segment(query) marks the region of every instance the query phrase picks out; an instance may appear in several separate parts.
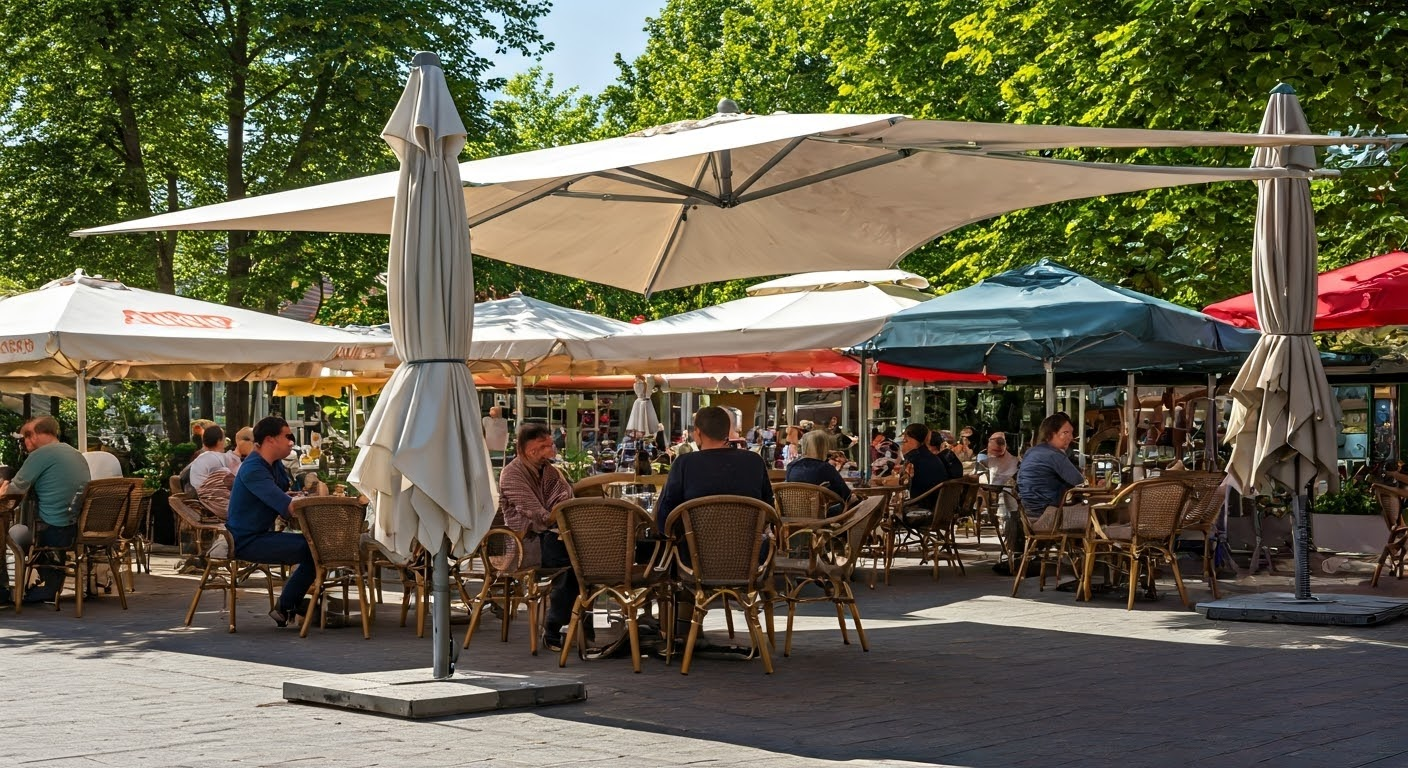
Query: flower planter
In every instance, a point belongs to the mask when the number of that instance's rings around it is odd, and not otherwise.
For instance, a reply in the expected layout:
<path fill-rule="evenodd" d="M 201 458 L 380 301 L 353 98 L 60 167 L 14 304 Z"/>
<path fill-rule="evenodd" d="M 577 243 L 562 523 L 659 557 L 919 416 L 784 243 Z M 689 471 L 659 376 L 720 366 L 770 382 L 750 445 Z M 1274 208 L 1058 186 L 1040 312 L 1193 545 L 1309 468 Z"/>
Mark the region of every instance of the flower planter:
<path fill-rule="evenodd" d="M 1317 514 L 1311 513 L 1312 541 L 1316 548 L 1335 552 L 1376 554 L 1380 552 L 1387 540 L 1389 530 L 1385 519 L 1379 515 L 1355 515 Z"/>

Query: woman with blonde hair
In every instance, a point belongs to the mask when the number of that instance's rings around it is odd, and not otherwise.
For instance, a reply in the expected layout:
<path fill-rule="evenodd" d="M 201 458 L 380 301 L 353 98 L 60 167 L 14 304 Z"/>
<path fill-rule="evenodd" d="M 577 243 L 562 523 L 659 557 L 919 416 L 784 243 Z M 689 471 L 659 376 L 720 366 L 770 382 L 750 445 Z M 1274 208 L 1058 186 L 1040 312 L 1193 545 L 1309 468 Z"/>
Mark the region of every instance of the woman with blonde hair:
<path fill-rule="evenodd" d="M 822 430 L 814 430 L 802 436 L 800 448 L 802 455 L 788 467 L 785 478 L 786 482 L 799 482 L 822 485 L 833 491 L 845 502 L 850 500 L 852 492 L 835 467 L 826 460 L 830 445 L 830 436 Z M 841 507 L 829 511 L 830 515 L 839 514 Z"/>

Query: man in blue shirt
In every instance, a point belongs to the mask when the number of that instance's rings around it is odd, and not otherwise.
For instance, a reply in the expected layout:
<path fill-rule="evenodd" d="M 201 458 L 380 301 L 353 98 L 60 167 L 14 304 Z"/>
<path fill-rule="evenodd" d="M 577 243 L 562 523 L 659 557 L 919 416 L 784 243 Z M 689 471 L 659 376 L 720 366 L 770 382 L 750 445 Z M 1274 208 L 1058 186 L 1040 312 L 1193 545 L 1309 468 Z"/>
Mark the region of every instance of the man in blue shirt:
<path fill-rule="evenodd" d="M 315 567 L 310 549 L 303 534 L 272 531 L 275 518 L 283 517 L 287 520 L 291 498 L 289 494 L 290 478 L 281 461 L 291 453 L 294 437 L 287 422 L 279 417 L 271 416 L 260 420 L 254 427 L 255 450 L 243 459 L 231 489 L 226 526 L 234 538 L 236 558 L 259 563 L 296 564 L 296 568 L 285 584 L 276 606 L 269 616 L 282 628 L 298 611 L 303 598 L 311 586 L 315 573 Z"/>
<path fill-rule="evenodd" d="M 1062 505 L 1066 490 L 1084 484 L 1084 477 L 1068 457 L 1067 452 L 1074 437 L 1074 426 L 1069 416 L 1062 412 L 1057 412 L 1043 420 L 1038 430 L 1038 441 L 1022 457 L 1017 476 L 1017 487 L 1023 511 L 1031 521 L 1032 531 L 1073 530 L 1084 530 L 1088 522 L 1089 508 L 1082 504 Z M 1021 552 L 1026 540 L 1019 521 L 1015 515 L 1009 517 L 1009 539 L 1015 552 Z"/>

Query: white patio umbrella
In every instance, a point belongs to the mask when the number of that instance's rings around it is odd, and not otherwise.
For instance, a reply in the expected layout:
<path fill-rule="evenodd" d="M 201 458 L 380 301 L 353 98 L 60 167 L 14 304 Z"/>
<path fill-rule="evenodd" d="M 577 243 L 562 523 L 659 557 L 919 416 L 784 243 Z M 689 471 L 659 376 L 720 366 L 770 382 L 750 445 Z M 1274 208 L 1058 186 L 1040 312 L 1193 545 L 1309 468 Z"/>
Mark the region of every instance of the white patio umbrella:
<path fill-rule="evenodd" d="M 1063 161 L 1027 153 L 1075 147 L 1274 146 L 1287 138 L 1248 134 L 972 123 L 907 119 L 902 115 L 742 114 L 726 99 L 711 118 L 665 125 L 617 138 L 467 162 L 461 166 L 468 221 L 475 236 L 475 252 L 487 257 L 644 293 L 720 280 L 821 269 L 890 268 L 916 248 L 949 231 L 1005 212 L 1059 201 L 1197 183 L 1282 177 L 1304 172 L 1281 169 L 1177 167 Z M 384 174 L 197 208 L 76 232 L 80 235 L 176 229 L 267 230 L 385 233 L 395 189 L 395 174 Z M 1296 144 L 1343 144 L 1345 137 L 1295 136 Z"/>
<path fill-rule="evenodd" d="M 677 369 L 672 362 L 682 357 L 728 356 L 853 347 L 874 336 L 892 314 L 934 297 L 920 290 L 929 284 L 923 277 L 900 270 L 804 273 L 750 286 L 747 297 L 623 328 L 620 332 L 603 338 L 569 342 L 564 347 L 575 361 L 589 360 L 599 369 L 628 369 L 638 372 L 672 372 Z"/>
<path fill-rule="evenodd" d="M 1309 538 L 1306 504 L 1306 486 L 1325 479 L 1333 491 L 1339 483 L 1336 468 L 1336 406 L 1311 334 L 1316 310 L 1317 244 L 1308 180 L 1287 178 L 1260 182 L 1253 249 L 1253 292 L 1262 335 L 1229 390 L 1234 399 L 1228 429 L 1232 452 L 1228 469 L 1234 484 L 1246 495 L 1267 490 L 1273 479 L 1293 491 L 1295 521 L 1296 599 L 1310 599 L 1308 552 Z M 1307 121 L 1292 87 L 1282 84 L 1272 91 L 1261 128 L 1262 133 L 1307 133 Z M 1310 147 L 1279 146 L 1257 149 L 1252 166 L 1282 166 L 1311 169 L 1317 164 Z"/>
<path fill-rule="evenodd" d="M 473 274 L 457 158 L 467 138 L 436 55 L 422 52 L 415 56 L 405 90 L 382 135 L 401 161 L 391 232 L 387 287 L 389 314 L 396 353 L 402 362 L 385 386 L 358 442 L 361 449 L 349 480 L 376 503 L 375 538 L 398 555 L 409 555 L 413 539 L 434 553 L 433 602 L 434 677 L 441 679 L 451 676 L 448 559 L 451 550 L 466 555 L 476 547 L 494 518 L 488 452 L 484 446 L 473 381 L 465 360 L 470 356 L 474 293 Z"/>
<path fill-rule="evenodd" d="M 90 379 L 157 379 L 187 381 L 221 381 L 272 378 L 316 371 L 324 364 L 353 364 L 360 359 L 385 355 L 389 344 L 335 329 L 245 309 L 131 287 L 78 271 L 35 290 L 0 299 L 0 386 L 12 381 L 17 389 L 46 389 L 59 377 L 68 377 L 70 394 L 77 396 L 79 443 L 86 446 L 86 381 Z"/>

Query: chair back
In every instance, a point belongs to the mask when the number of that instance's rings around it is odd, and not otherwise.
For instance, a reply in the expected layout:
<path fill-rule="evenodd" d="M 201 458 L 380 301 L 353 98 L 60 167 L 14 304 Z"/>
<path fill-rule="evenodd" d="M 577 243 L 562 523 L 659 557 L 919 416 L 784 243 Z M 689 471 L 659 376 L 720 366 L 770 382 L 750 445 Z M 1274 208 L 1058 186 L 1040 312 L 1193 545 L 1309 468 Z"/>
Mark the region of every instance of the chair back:
<path fill-rule="evenodd" d="M 1185 500 L 1188 494 L 1188 487 L 1178 479 L 1168 478 L 1153 478 L 1140 481 L 1130 486 L 1129 503 L 1131 529 L 1135 538 L 1142 540 L 1163 540 L 1171 538 L 1176 532 L 1183 518 Z"/>
<path fill-rule="evenodd" d="M 489 530 L 482 539 L 475 553 L 484 565 L 484 577 L 491 580 L 501 576 L 519 573 L 526 569 L 525 556 L 525 548 L 520 534 L 506 527 L 498 526 Z"/>
<path fill-rule="evenodd" d="M 636 475 L 632 473 L 620 472 L 614 472 L 588 476 L 572 484 L 573 498 L 605 498 L 607 485 L 614 482 L 630 482 L 636 479 Z"/>
<path fill-rule="evenodd" d="M 771 558 L 762 559 L 764 540 L 776 541 L 781 521 L 773 507 L 757 499 L 741 496 L 717 495 L 703 497 L 686 502 L 672 511 L 665 527 L 668 533 L 682 528 L 685 546 L 689 557 L 688 564 L 681 562 L 682 574 L 698 585 L 704 587 L 736 586 L 754 590 L 770 570 Z"/>
<path fill-rule="evenodd" d="M 81 539 L 90 541 L 115 540 L 121 534 L 125 520 L 132 505 L 133 495 L 140 493 L 142 480 L 138 478 L 106 478 L 90 481 L 82 492 L 83 499 L 78 521 L 78 534 Z"/>
<path fill-rule="evenodd" d="M 772 483 L 774 498 L 774 506 L 780 517 L 802 519 L 821 519 L 827 517 L 830 505 L 842 503 L 842 499 L 825 486 L 800 482 Z"/>
<path fill-rule="evenodd" d="M 1164 477 L 1184 483 L 1188 491 L 1185 506 L 1179 526 L 1179 530 L 1197 530 L 1205 533 L 1211 530 L 1221 512 L 1225 499 L 1225 495 L 1221 487 L 1225 474 L 1216 472 L 1184 472 L 1168 474 Z"/>
<path fill-rule="evenodd" d="M 168 490 L 173 497 L 178 496 L 182 496 L 185 492 L 180 479 L 180 475 L 171 475 L 168 479 Z"/>
<path fill-rule="evenodd" d="M 977 486 L 963 478 L 949 479 L 938 485 L 932 498 L 934 514 L 931 525 L 932 528 L 946 530 L 952 525 L 960 515 L 960 507 L 968 494 L 970 486 L 976 493 Z"/>
<path fill-rule="evenodd" d="M 601 584 L 620 585 L 631 588 L 638 570 L 634 562 L 636 544 L 652 525 L 651 517 L 636 504 L 626 500 L 605 498 L 601 499 L 574 499 L 560 503 L 553 511 L 561 540 L 568 554 L 575 573 L 583 585 Z"/>
<path fill-rule="evenodd" d="M 1380 506 L 1381 512 L 1390 529 L 1396 528 L 1402 525 L 1401 517 L 1402 511 L 1402 499 L 1397 490 L 1389 486 L 1374 482 L 1371 487 L 1374 495 Z"/>
<path fill-rule="evenodd" d="M 121 538 L 130 540 L 136 538 L 143 530 L 144 523 L 149 515 L 152 502 L 155 491 L 138 484 L 132 491 L 128 513 L 125 518 L 121 533 Z"/>
<path fill-rule="evenodd" d="M 889 498 L 884 495 L 873 495 L 866 498 L 834 520 L 834 527 L 829 529 L 830 541 L 840 542 L 840 548 L 831 550 L 830 556 L 841 569 L 842 578 L 849 580 L 867 541 L 885 513 Z M 811 550 L 814 557 L 826 548 L 813 546 Z"/>
<path fill-rule="evenodd" d="M 767 470 L 770 482 L 774 483 L 785 482 L 786 476 L 786 469 L 780 469 L 772 468 Z"/>
<path fill-rule="evenodd" d="M 290 503 L 290 512 L 309 544 L 315 563 L 321 568 L 359 567 L 362 560 L 362 535 L 365 518 L 365 505 L 356 499 L 341 497 L 302 497 Z"/>

